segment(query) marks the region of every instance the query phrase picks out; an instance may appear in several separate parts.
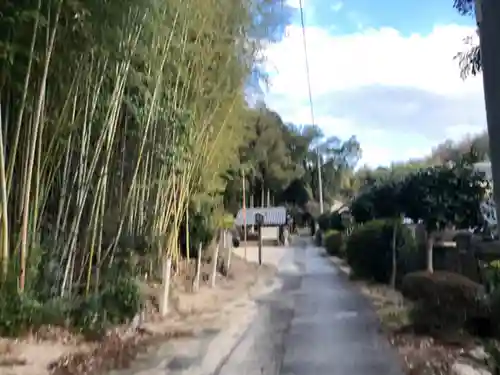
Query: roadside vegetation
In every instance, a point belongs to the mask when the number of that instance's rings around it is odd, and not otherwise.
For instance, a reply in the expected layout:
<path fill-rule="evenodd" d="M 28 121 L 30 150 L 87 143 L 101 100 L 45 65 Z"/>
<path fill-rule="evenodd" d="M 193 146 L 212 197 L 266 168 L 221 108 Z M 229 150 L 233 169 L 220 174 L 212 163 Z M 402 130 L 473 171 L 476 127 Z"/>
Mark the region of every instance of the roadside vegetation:
<path fill-rule="evenodd" d="M 360 282 L 361 288 L 373 301 L 391 341 L 397 346 L 406 362 L 410 374 L 461 374 L 464 367 L 495 373 L 498 369 L 498 346 L 496 340 L 499 336 L 498 311 L 498 258 L 500 253 L 497 242 L 486 239 L 481 235 L 484 224 L 479 205 L 487 196 L 491 187 L 482 174 L 474 169 L 472 164 L 480 159 L 472 149 L 457 162 L 421 168 L 401 176 L 388 176 L 365 188 L 348 204 L 349 210 L 325 214 L 318 219 L 320 230 L 316 240 L 328 253 L 349 266 L 352 278 Z M 489 362 L 467 357 L 462 353 L 477 352 L 478 348 L 484 351 Z M 466 246 L 460 245 L 462 239 L 466 239 Z"/>
<path fill-rule="evenodd" d="M 5 338 L 63 341 L 72 350 L 85 341 L 86 352 L 71 356 L 61 348 L 60 359 L 43 370 L 57 374 L 97 373 L 105 369 L 126 366 L 135 354 L 139 339 L 128 334 L 139 326 L 145 313 L 164 315 L 179 307 L 172 303 L 183 293 L 192 294 L 216 282 L 249 284 L 252 279 L 241 274 L 259 271 L 220 250 L 221 234 L 233 227 L 232 219 L 245 200 L 247 206 L 287 205 L 298 225 L 318 221 L 321 230 L 318 236 L 331 254 L 347 259 L 357 276 L 411 291 L 414 285 L 439 285 L 425 290 L 453 290 L 462 307 L 461 289 L 474 290 L 469 282 L 456 276 L 444 277 L 434 267 L 435 244 L 428 240 L 423 251 L 408 228 L 398 223 L 402 215 L 424 222 L 429 239 L 444 226 L 475 226 L 477 203 L 484 193 L 481 177 L 472 173 L 466 156 L 472 144 L 477 160 L 488 154 L 486 136 L 440 145 L 429 158 L 376 169 L 364 168 L 354 171 L 363 151 L 355 136 L 345 139 L 325 136 L 318 126 L 286 123 L 260 99 L 267 80 L 264 46 L 279 41 L 292 13 L 285 3 L 268 0 L 189 0 L 159 1 L 6 0 L 0 3 L 0 370 L 23 365 L 25 360 L 12 355 L 14 341 Z M 350 201 L 354 222 L 336 214 L 319 216 L 318 167 L 321 167 L 325 207 Z M 185 331 L 162 331 L 160 339 L 189 334 Z M 488 296 L 492 309 L 499 303 L 494 290 Z M 220 306 L 212 300 L 196 311 Z M 456 162 L 454 167 L 435 166 L 448 161 Z M 449 319 L 463 325 L 469 320 Z M 108 363 L 103 356 L 116 358 Z M 427 273 L 412 273 L 427 268 Z M 102 360 L 87 360 L 100 355 Z"/>
<path fill-rule="evenodd" d="M 131 357 L 136 340 L 121 335 L 139 326 L 144 314 L 174 314 L 181 295 L 198 292 L 205 286 L 248 284 L 257 270 L 220 248 L 222 233 L 233 227 L 233 216 L 242 205 L 244 186 L 246 206 L 283 205 L 303 208 L 318 198 L 316 153 L 318 149 L 328 199 L 333 199 L 343 188 L 344 171 L 351 173 L 362 151 L 356 139 L 325 138 L 318 127 L 287 124 L 259 99 L 266 84 L 266 62 L 262 55 L 266 45 L 280 40 L 292 10 L 280 2 L 266 0 L 233 2 L 224 0 L 148 1 L 7 0 L 0 4 L 0 366 L 13 371 L 31 359 L 20 359 L 13 354 L 33 340 L 64 341 L 71 350 L 79 340 L 88 341 L 87 354 Z M 63 358 L 45 371 L 68 374 L 86 369 L 84 355 Z M 95 373 L 110 365 L 96 359 L 85 371 Z M 162 332 L 166 338 L 184 333 Z"/>

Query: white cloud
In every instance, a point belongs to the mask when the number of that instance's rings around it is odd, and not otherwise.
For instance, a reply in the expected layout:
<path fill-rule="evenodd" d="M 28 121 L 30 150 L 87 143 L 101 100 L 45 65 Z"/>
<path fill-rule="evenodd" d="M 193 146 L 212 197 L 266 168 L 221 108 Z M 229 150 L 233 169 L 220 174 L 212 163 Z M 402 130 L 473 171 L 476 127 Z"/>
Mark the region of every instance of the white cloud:
<path fill-rule="evenodd" d="M 464 137 L 464 135 L 473 135 L 479 133 L 485 129 L 483 126 L 468 124 L 457 124 L 457 125 L 446 127 L 445 130 L 447 137 L 451 140 L 457 141 Z"/>
<path fill-rule="evenodd" d="M 346 35 L 335 35 L 322 28 L 308 27 L 306 31 L 312 92 L 315 102 L 320 98 L 322 103 L 329 98 L 343 98 L 342 93 L 351 93 L 369 87 L 391 88 L 395 92 L 405 90 L 410 93 L 406 104 L 397 103 L 398 122 L 403 115 L 412 119 L 412 125 L 418 124 L 420 114 L 427 114 L 426 122 L 433 118 L 429 111 L 439 112 L 438 123 L 425 125 L 429 128 L 442 127 L 441 136 L 448 136 L 455 139 L 463 134 L 474 133 L 486 127 L 482 121 L 484 106 L 476 104 L 482 102 L 482 84 L 481 77 L 470 78 L 464 82 L 460 78 L 457 61 L 453 59 L 457 52 L 464 49 L 463 38 L 474 34 L 474 29 L 456 25 L 436 26 L 429 35 L 413 34 L 406 37 L 393 28 L 369 29 Z M 271 86 L 268 98 L 269 105 L 277 110 L 288 121 L 298 123 L 310 123 L 306 74 L 301 27 L 290 25 L 287 30 L 287 36 L 281 43 L 269 46 L 265 52 L 271 77 Z M 400 160 L 425 154 L 437 141 L 422 128 L 422 135 L 418 129 L 401 129 L 401 134 L 393 134 L 389 130 L 401 125 L 388 124 L 382 131 L 386 140 L 389 132 L 393 143 L 380 144 L 380 137 L 374 137 L 370 130 L 373 124 L 360 123 L 356 112 L 363 111 L 362 107 L 344 108 L 341 119 L 331 113 L 326 105 L 316 106 L 316 123 L 328 131 L 342 137 L 357 134 L 364 150 L 363 162 L 387 164 L 392 160 Z M 441 102 L 460 103 L 471 97 L 475 103 L 468 108 L 460 108 L 460 117 L 466 111 L 464 119 L 457 123 L 456 117 L 448 119 L 447 114 L 452 110 L 440 108 Z M 410 96 L 424 93 L 435 99 L 425 101 L 411 100 Z M 391 102 L 383 106 L 390 112 Z M 390 113 L 385 116 L 383 121 L 390 121 Z M 379 103 L 385 98 L 374 98 Z"/>
<path fill-rule="evenodd" d="M 438 27 L 427 37 L 416 34 L 404 38 L 397 30 L 391 28 L 369 29 L 359 33 L 339 36 L 332 36 L 322 28 L 308 27 L 306 33 L 313 91 L 317 95 L 334 90 L 342 90 L 374 84 L 414 87 L 439 93 L 450 94 L 478 88 L 479 79 L 471 79 L 464 82 L 459 77 L 457 62 L 452 59 L 463 46 L 462 39 L 474 30 L 470 28 L 453 25 Z M 287 29 L 287 36 L 283 42 L 270 46 L 266 54 L 268 59 L 276 68 L 278 73 L 273 80 L 273 92 L 278 93 L 289 92 L 291 88 L 305 87 L 306 81 L 301 27 L 290 25 Z"/>
<path fill-rule="evenodd" d="M 343 7 L 344 6 L 343 2 L 339 1 L 335 3 L 330 6 L 330 9 L 335 12 L 339 12 Z"/>
<path fill-rule="evenodd" d="M 363 155 L 362 164 L 366 164 L 375 167 L 379 165 L 387 164 L 393 160 L 401 161 L 426 156 L 430 151 L 430 147 L 426 148 L 410 147 L 400 143 L 390 132 L 380 128 L 372 128 L 364 129 L 360 133 L 355 123 L 346 118 L 338 118 L 326 115 L 315 116 L 315 123 L 320 124 L 326 136 L 336 136 L 342 139 L 349 139 L 354 133 L 362 145 Z M 295 109 L 287 110 L 288 105 L 278 105 L 278 111 L 282 116 L 285 123 L 307 124 L 311 122 L 311 115 L 309 106 L 296 106 L 292 104 L 290 107 Z M 413 143 L 418 145 L 425 141 L 424 137 L 416 138 L 412 136 Z M 391 143 L 394 147 L 388 147 Z"/>

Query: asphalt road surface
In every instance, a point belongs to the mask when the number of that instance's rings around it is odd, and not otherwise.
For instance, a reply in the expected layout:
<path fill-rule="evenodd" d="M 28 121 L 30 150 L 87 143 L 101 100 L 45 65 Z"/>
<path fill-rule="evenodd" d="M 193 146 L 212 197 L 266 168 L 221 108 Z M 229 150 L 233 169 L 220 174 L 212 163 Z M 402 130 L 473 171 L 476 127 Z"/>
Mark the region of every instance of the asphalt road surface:
<path fill-rule="evenodd" d="M 398 357 L 384 337 L 380 335 L 378 321 L 368 301 L 355 290 L 344 274 L 333 265 L 330 260 L 322 256 L 322 251 L 310 245 L 310 240 L 298 237 L 292 247 L 264 247 L 263 252 L 264 262 L 279 266 L 279 277 L 271 283 L 267 293 L 261 293 L 257 301 L 247 297 L 228 310 L 228 328 L 224 330 L 212 330 L 204 331 L 192 338 L 168 341 L 153 353 L 146 355 L 127 371 L 113 371 L 111 375 L 403 375 Z M 247 259 L 254 262 L 258 259 L 256 247 L 247 247 Z M 234 249 L 237 254 L 244 255 L 244 249 Z"/>
<path fill-rule="evenodd" d="M 306 239 L 298 239 L 294 247 L 288 249 L 279 265 L 282 287 L 259 300 L 259 313 L 237 343 L 212 375 L 403 375 L 401 365 L 396 354 L 385 339 L 380 335 L 378 321 L 367 300 L 354 289 L 346 278 L 327 258 L 323 257 L 320 250 L 308 245 Z"/>

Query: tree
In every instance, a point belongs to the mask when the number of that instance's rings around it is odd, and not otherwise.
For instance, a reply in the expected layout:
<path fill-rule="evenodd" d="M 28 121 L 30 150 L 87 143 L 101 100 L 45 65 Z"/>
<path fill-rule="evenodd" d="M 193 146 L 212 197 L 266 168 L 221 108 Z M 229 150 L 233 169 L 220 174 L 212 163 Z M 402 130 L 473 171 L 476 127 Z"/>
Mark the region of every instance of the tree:
<path fill-rule="evenodd" d="M 441 164 L 450 162 L 457 163 L 466 155 L 470 153 L 473 148 L 477 161 L 483 161 L 489 159 L 489 141 L 487 132 L 484 132 L 475 136 L 468 136 L 457 142 L 447 140 L 433 149 L 432 153 L 428 159 L 431 164 Z"/>
<path fill-rule="evenodd" d="M 485 193 L 486 182 L 483 176 L 475 171 L 470 165 L 462 164 L 456 164 L 451 166 L 437 166 L 427 168 L 409 176 L 404 182 L 401 189 L 402 212 L 416 223 L 421 222 L 425 225 L 427 236 L 426 250 L 427 260 L 427 271 L 433 272 L 433 255 L 434 235 L 435 231 L 444 229 L 450 224 L 458 228 L 473 228 L 481 223 L 480 205 Z"/>
<path fill-rule="evenodd" d="M 487 185 L 483 175 L 475 171 L 466 157 L 461 162 L 450 165 L 428 167 L 414 172 L 399 180 L 391 180 L 380 182 L 374 185 L 356 198 L 351 205 L 351 212 L 356 222 L 361 223 L 378 218 L 395 219 L 395 223 L 401 223 L 401 218 L 405 216 L 412 219 L 414 223 L 424 223 L 427 234 L 426 252 L 427 258 L 427 268 L 429 272 L 433 272 L 433 255 L 434 235 L 436 231 L 445 229 L 449 224 L 461 228 L 473 228 L 481 224 L 480 204 L 484 197 Z M 393 251 L 393 262 L 395 256 Z"/>
<path fill-rule="evenodd" d="M 382 181 L 373 185 L 364 193 L 351 204 L 351 212 L 355 221 L 361 223 L 376 219 L 386 219 L 391 220 L 393 228 L 391 246 L 391 272 L 390 283 L 392 287 L 396 287 L 397 267 L 397 234 L 402 221 L 404 207 L 401 201 L 402 193 L 401 195 L 402 184 L 400 180 L 393 179 L 388 181 Z"/>
<path fill-rule="evenodd" d="M 310 134 L 316 135 L 310 138 L 307 152 L 303 160 L 304 180 L 309 186 L 315 200 L 319 202 L 318 171 L 318 152 L 322 176 L 324 199 L 327 203 L 332 201 L 337 198 L 341 198 L 345 188 L 351 186 L 351 181 L 349 178 L 361 156 L 361 146 L 354 136 L 345 141 L 340 140 L 338 137 L 323 138 L 323 134 L 320 130 L 306 127 Z"/>
<path fill-rule="evenodd" d="M 307 203 L 311 200 L 311 193 L 303 179 L 294 179 L 283 191 L 280 197 L 281 201 L 303 208 L 305 207 Z"/>
<path fill-rule="evenodd" d="M 282 192 L 295 178 L 299 178 L 302 173 L 300 166 L 293 159 L 286 141 L 287 129 L 280 116 L 262 105 L 249 111 L 245 123 L 244 143 L 240 145 L 236 154 L 239 160 L 237 165 L 227 174 L 235 179 L 233 186 L 239 189 L 241 180 L 237 182 L 241 175 L 239 171 L 243 165 L 246 170 L 245 176 L 248 180 L 251 201 L 256 205 L 264 206 L 271 203 L 271 198 L 278 198 Z M 226 200 L 234 199 L 235 195 L 240 196 L 241 192 L 226 191 Z"/>
<path fill-rule="evenodd" d="M 479 45 L 475 44 L 471 36 L 464 39 L 464 43 L 467 47 L 467 51 L 457 53 L 454 59 L 458 59 L 462 78 L 464 79 L 471 75 L 476 76 L 481 70 L 481 53 Z M 454 0 L 453 7 L 463 16 L 474 16 L 475 12 L 475 0 Z"/>
<path fill-rule="evenodd" d="M 326 138 L 318 126 L 299 126 L 291 124 L 284 124 L 280 116 L 266 107 L 264 103 L 260 103 L 254 108 L 250 110 L 245 125 L 245 139 L 238 152 L 239 162 L 226 175 L 228 188 L 224 194 L 224 202 L 231 206 L 231 212 L 237 211 L 240 194 L 241 181 L 237 181 L 241 175 L 237 170 L 239 165 L 246 165 L 249 170 L 246 174 L 249 191 L 250 205 L 268 205 L 273 198 L 274 204 L 289 204 L 296 205 L 305 210 L 310 199 L 318 201 L 318 178 L 317 151 L 320 150 L 320 161 L 323 177 L 323 185 L 326 200 L 331 201 L 343 193 L 346 186 L 350 188 L 352 172 L 361 154 L 359 142 L 353 137 L 344 142 L 336 137 Z"/>
<path fill-rule="evenodd" d="M 459 61 L 460 74 L 462 79 L 465 79 L 471 75 L 474 76 L 478 75 L 481 71 L 482 66 L 481 61 L 481 52 L 479 44 L 474 43 L 472 37 L 468 37 L 464 39 L 464 43 L 467 47 L 467 50 L 465 51 L 458 52 L 455 58 Z"/>

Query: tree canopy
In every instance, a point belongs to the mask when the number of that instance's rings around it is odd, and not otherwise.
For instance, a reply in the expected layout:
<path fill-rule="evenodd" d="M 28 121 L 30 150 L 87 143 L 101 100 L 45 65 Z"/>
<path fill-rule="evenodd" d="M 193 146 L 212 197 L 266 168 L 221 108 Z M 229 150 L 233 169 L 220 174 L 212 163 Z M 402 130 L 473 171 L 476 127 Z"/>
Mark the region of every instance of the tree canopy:
<path fill-rule="evenodd" d="M 327 204 L 341 195 L 346 173 L 352 173 L 361 155 L 361 146 L 354 136 L 344 141 L 334 137 L 326 138 L 318 126 L 285 124 L 278 114 L 262 104 L 251 110 L 246 124 L 245 141 L 239 148 L 239 162 L 227 172 L 227 188 L 225 194 L 225 204 L 227 209 L 234 213 L 241 207 L 243 175 L 247 185 L 247 203 L 256 206 L 278 204 L 292 204 L 304 208 L 309 201 L 318 201 L 318 156 L 322 174 L 324 195 L 324 199 Z"/>
<path fill-rule="evenodd" d="M 394 179 L 379 180 L 360 193 L 350 204 L 351 213 L 355 221 L 361 224 L 375 219 L 400 218 L 405 217 L 410 219 L 415 223 L 423 223 L 430 239 L 435 231 L 451 226 L 462 229 L 475 228 L 482 224 L 480 205 L 484 198 L 488 187 L 488 183 L 483 175 L 475 170 L 466 156 L 461 162 L 432 166 L 416 170 L 399 179 Z M 428 269 L 432 272 L 432 240 L 428 246 Z"/>
<path fill-rule="evenodd" d="M 471 75 L 476 76 L 481 70 L 481 53 L 479 45 L 473 40 L 472 35 L 464 39 L 464 43 L 466 47 L 465 51 L 458 52 L 455 58 L 458 60 L 462 78 L 464 79 Z M 453 7 L 463 16 L 472 17 L 470 16 L 475 16 L 475 0 L 454 0 Z"/>

